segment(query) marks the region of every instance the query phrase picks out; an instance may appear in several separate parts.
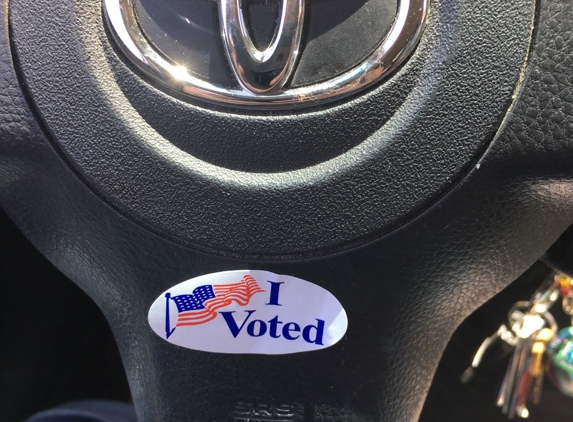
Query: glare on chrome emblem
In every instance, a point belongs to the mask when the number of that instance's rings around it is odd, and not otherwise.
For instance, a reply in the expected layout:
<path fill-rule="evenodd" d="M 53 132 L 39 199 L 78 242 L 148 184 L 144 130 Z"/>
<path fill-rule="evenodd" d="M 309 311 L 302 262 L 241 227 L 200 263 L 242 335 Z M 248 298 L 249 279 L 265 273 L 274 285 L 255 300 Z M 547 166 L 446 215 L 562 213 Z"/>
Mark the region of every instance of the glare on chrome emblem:
<path fill-rule="evenodd" d="M 263 52 L 257 49 L 250 37 L 241 6 L 241 0 L 219 0 L 219 13 L 222 30 L 222 36 L 227 56 L 234 74 L 243 89 L 258 94 L 269 94 L 281 90 L 288 80 L 294 68 L 298 54 L 301 40 L 304 18 L 305 0 L 282 0 L 280 15 L 273 38 L 269 46 Z"/>
<path fill-rule="evenodd" d="M 182 93 L 208 102 L 253 108 L 260 106 L 280 108 L 287 108 L 317 104 L 347 96 L 380 81 L 399 65 L 414 49 L 420 38 L 428 9 L 428 0 L 399 0 L 393 25 L 377 49 L 356 66 L 325 81 L 304 86 L 289 87 L 300 53 L 305 26 L 306 0 L 280 0 L 279 15 L 271 42 L 264 50 L 258 49 L 251 38 L 242 7 L 243 0 L 217 0 L 221 40 L 237 86 L 222 86 L 197 75 L 169 57 L 152 44 L 144 34 L 138 22 L 134 0 L 103 0 L 105 13 L 114 37 L 124 52 L 142 71 Z"/>

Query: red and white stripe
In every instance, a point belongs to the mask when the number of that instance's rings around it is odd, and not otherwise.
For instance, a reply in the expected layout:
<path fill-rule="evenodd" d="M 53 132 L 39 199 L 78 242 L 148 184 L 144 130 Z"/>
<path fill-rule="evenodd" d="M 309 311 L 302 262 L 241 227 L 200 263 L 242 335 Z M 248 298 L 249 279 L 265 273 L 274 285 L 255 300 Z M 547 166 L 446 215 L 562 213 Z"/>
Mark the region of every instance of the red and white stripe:
<path fill-rule="evenodd" d="M 233 301 L 237 303 L 241 306 L 246 306 L 253 295 L 260 292 L 264 292 L 253 277 L 249 275 L 245 275 L 243 279 L 238 283 L 228 284 L 213 285 L 213 289 L 216 297 L 208 300 L 204 304 L 205 309 L 198 311 L 193 311 L 180 313 L 178 317 L 177 327 L 186 326 L 199 325 L 213 320 L 217 315 L 217 310 L 226 306 L 230 305 Z"/>

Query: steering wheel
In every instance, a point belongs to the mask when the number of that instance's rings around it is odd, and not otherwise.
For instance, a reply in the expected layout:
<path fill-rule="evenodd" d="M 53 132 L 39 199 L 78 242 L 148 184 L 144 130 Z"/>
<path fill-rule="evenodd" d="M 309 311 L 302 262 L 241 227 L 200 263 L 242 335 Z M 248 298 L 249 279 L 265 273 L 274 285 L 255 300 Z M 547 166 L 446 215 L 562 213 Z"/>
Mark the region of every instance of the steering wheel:
<path fill-rule="evenodd" d="M 165 24 L 149 30 L 159 15 L 194 6 L 203 24 L 217 29 L 221 5 L 235 6 L 235 21 L 245 7 L 241 1 L 166 1 L 151 8 L 152 1 L 118 2 L 116 12 L 139 7 L 140 30 L 149 32 L 138 39 L 151 49 L 138 61 L 121 35 L 100 1 L 4 1 L 0 50 L 0 204 L 33 244 L 101 307 L 117 339 L 140 421 L 416 421 L 437 365 L 450 336 L 463 319 L 529 267 L 573 221 L 573 3 L 569 0 L 516 0 L 511 2 L 465 0 L 391 1 L 308 0 L 275 2 L 305 13 L 277 44 L 289 54 L 275 54 L 272 63 L 242 53 L 250 46 L 249 32 L 203 43 L 198 68 L 177 78 L 149 60 L 154 50 L 180 39 L 176 28 Z M 281 339 L 262 334 L 262 319 L 249 350 L 230 347 L 245 331 L 212 349 L 175 343 L 153 327 L 155 306 L 165 318 L 195 311 L 180 305 L 205 286 L 227 285 L 222 274 L 253 276 L 264 293 L 248 293 L 258 303 L 310 317 L 308 336 L 314 349 L 286 349 L 269 343 L 303 335 L 303 326 L 282 324 Z M 409 6 L 404 27 L 412 29 L 393 56 L 369 62 L 369 73 L 354 74 L 351 86 L 338 83 L 375 55 Z M 210 341 L 220 333 L 212 328 L 244 312 L 264 311 L 230 298 L 200 333 Z M 332 344 L 320 344 L 321 316 L 327 302 L 345 314 Z M 279 303 L 272 293 L 292 282 L 290 303 Z M 192 280 L 178 301 L 165 295 L 186 280 Z M 273 31 L 275 20 L 262 20 L 261 34 Z M 181 336 L 191 336 L 196 328 L 180 326 Z M 168 67 L 177 62 L 153 56 Z M 383 26 L 383 36 L 371 32 Z M 241 27 L 227 26 L 229 34 Z"/>

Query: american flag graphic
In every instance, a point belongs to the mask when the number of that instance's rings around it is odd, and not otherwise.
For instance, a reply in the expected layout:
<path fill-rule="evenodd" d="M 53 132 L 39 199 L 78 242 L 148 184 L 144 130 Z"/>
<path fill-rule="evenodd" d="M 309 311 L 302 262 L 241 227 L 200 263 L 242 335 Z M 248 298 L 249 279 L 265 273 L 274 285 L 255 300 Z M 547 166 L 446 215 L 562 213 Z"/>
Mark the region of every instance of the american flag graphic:
<path fill-rule="evenodd" d="M 217 310 L 221 308 L 229 305 L 233 302 L 238 303 L 241 307 L 247 305 L 254 294 L 264 291 L 253 277 L 246 274 L 240 282 L 231 284 L 222 284 L 206 285 L 200 286 L 194 289 L 192 294 L 187 294 L 175 296 L 166 295 L 167 303 L 167 314 L 169 311 L 169 300 L 173 301 L 177 307 L 178 318 L 175 326 L 171 331 L 167 325 L 167 337 L 173 332 L 176 327 L 190 326 L 203 324 L 212 320 L 217 316 Z"/>

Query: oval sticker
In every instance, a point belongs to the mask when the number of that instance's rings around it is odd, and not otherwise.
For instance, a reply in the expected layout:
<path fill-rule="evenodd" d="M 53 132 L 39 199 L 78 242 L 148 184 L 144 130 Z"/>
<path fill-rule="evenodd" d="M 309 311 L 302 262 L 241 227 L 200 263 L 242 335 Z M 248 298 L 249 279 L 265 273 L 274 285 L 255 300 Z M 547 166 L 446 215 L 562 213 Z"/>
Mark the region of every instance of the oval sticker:
<path fill-rule="evenodd" d="M 212 352 L 238 354 L 286 354 L 318 350 L 334 345 L 344 336 L 348 325 L 346 313 L 339 301 L 327 290 L 310 282 L 291 276 L 256 270 L 240 270 L 208 274 L 185 281 L 173 287 L 164 293 L 152 304 L 148 316 L 149 323 L 154 332 L 170 343 L 190 349 Z"/>

